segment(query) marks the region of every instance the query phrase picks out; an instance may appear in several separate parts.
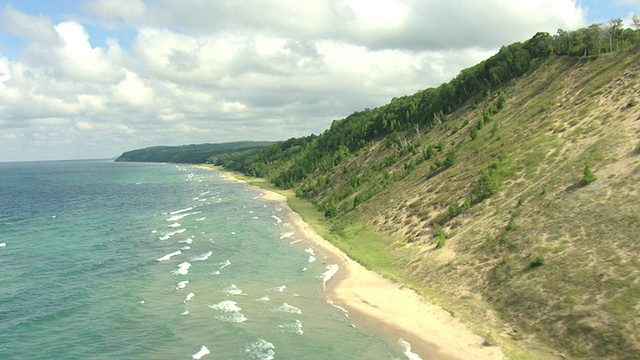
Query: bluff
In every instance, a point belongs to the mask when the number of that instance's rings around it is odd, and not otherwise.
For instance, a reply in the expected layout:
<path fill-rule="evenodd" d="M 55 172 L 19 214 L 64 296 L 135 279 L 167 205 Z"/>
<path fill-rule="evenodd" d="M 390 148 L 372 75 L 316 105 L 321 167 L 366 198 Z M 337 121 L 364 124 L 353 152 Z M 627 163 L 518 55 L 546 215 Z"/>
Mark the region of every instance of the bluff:
<path fill-rule="evenodd" d="M 278 143 L 260 150 L 215 155 L 209 161 L 252 176 L 262 177 L 312 203 L 321 216 L 311 214 L 327 236 L 353 258 L 389 277 L 413 287 L 431 301 L 445 306 L 487 339 L 486 344 L 498 343 L 514 358 L 640 358 L 640 205 L 640 51 L 638 31 L 625 29 L 605 42 L 581 42 L 574 32 L 559 32 L 555 37 L 541 32 L 526 42 L 504 46 L 496 56 L 462 72 L 449 83 L 392 100 L 389 105 L 357 112 L 332 124 L 324 133 Z"/>

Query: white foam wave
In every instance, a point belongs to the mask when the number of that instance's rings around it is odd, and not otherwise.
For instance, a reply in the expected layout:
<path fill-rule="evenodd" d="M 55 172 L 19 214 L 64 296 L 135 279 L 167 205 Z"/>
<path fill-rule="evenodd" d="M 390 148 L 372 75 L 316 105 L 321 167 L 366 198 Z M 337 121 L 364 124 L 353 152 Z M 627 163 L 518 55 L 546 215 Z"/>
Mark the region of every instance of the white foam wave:
<path fill-rule="evenodd" d="M 190 313 L 188 312 L 190 311 L 186 310 L 182 313 L 180 314 L 183 315 L 187 315 Z"/>
<path fill-rule="evenodd" d="M 212 251 L 209 251 L 209 252 L 202 254 L 192 258 L 191 260 L 194 261 L 204 261 L 208 259 L 212 254 Z"/>
<path fill-rule="evenodd" d="M 192 244 L 193 240 L 193 238 L 189 238 L 185 240 L 177 241 L 180 243 Z"/>
<path fill-rule="evenodd" d="M 260 301 L 265 302 L 269 301 L 271 299 L 266 295 L 258 299 L 256 299 L 256 301 Z"/>
<path fill-rule="evenodd" d="M 173 215 L 185 212 L 192 210 L 193 210 L 193 207 L 190 207 L 182 209 L 175 211 L 169 212 L 170 215 Z"/>
<path fill-rule="evenodd" d="M 2 242 L 4 243 L 0 243 L 0 247 L 6 247 L 6 243 Z"/>
<path fill-rule="evenodd" d="M 279 224 L 283 221 L 280 218 L 274 215 L 270 216 L 275 220 L 276 220 L 276 224 Z"/>
<path fill-rule="evenodd" d="M 273 360 L 275 355 L 275 346 L 271 343 L 263 339 L 257 339 L 259 340 L 249 343 L 245 348 L 245 354 L 249 359 L 256 360 Z"/>
<path fill-rule="evenodd" d="M 186 287 L 189 282 L 190 281 L 187 280 L 179 282 L 176 288 L 177 289 L 182 289 Z"/>
<path fill-rule="evenodd" d="M 195 220 L 197 221 L 202 221 L 206 219 L 206 215 L 205 217 L 202 217 Z"/>
<path fill-rule="evenodd" d="M 293 333 L 299 335 L 303 335 L 304 331 L 302 329 L 302 322 L 298 320 L 296 320 L 292 323 L 277 326 L 281 329 L 282 329 L 287 332 Z"/>
<path fill-rule="evenodd" d="M 188 273 L 189 269 L 191 266 L 191 264 L 187 262 L 182 262 L 184 263 L 179 264 L 179 269 L 175 271 L 171 272 L 175 275 L 185 275 Z"/>
<path fill-rule="evenodd" d="M 401 338 L 398 340 L 398 344 L 405 349 L 404 354 L 409 360 L 422 360 L 422 359 L 419 355 L 412 352 L 411 350 L 411 346 L 408 342 Z"/>
<path fill-rule="evenodd" d="M 150 232 L 153 234 L 157 233 L 157 230 L 155 229 Z"/>
<path fill-rule="evenodd" d="M 313 249 L 309 247 L 310 248 L 305 249 L 305 252 L 309 253 L 311 255 L 315 255 L 315 253 Z"/>
<path fill-rule="evenodd" d="M 242 309 L 236 305 L 238 304 L 234 301 L 228 300 L 226 300 L 214 305 L 209 305 L 209 307 L 215 310 L 217 310 L 225 312 L 237 312 L 241 310 Z"/>
<path fill-rule="evenodd" d="M 223 313 L 222 315 L 215 317 L 222 321 L 229 322 L 238 323 L 243 322 L 248 320 L 244 315 L 239 312 L 241 308 L 237 306 L 237 302 L 226 300 L 214 305 L 209 305 L 209 307 L 215 310 L 219 311 Z"/>
<path fill-rule="evenodd" d="M 244 292 L 242 290 L 238 288 L 235 284 L 232 284 L 232 285 L 224 289 L 227 294 L 230 295 L 240 295 Z"/>
<path fill-rule="evenodd" d="M 188 246 L 184 246 L 180 249 L 183 250 L 189 250 L 191 247 L 187 245 Z"/>
<path fill-rule="evenodd" d="M 168 227 L 173 227 L 171 228 L 179 227 L 182 225 L 176 222 L 173 223 L 168 225 Z"/>
<path fill-rule="evenodd" d="M 336 264 L 331 264 L 326 267 L 327 271 L 323 274 L 323 289 L 327 290 L 326 289 L 326 283 L 338 272 L 339 268 L 340 267 Z"/>
<path fill-rule="evenodd" d="M 198 211 L 197 212 L 183 213 L 172 216 L 171 217 L 166 219 L 166 221 L 170 221 L 174 222 L 184 218 L 191 215 L 202 213 Z"/>
<path fill-rule="evenodd" d="M 303 241 L 302 239 L 297 239 L 299 240 L 295 240 L 291 242 L 289 243 L 292 244 L 292 245 L 297 243 Z"/>
<path fill-rule="evenodd" d="M 185 298 L 184 302 L 185 300 L 185 302 L 190 300 L 196 295 L 193 293 L 189 293 Z"/>
<path fill-rule="evenodd" d="M 308 261 L 310 263 L 312 263 L 316 261 L 316 257 L 315 257 L 311 255 L 310 254 Z"/>
<path fill-rule="evenodd" d="M 206 195 L 210 193 L 210 191 L 206 191 L 201 193 L 198 195 L 202 196 Z"/>
<path fill-rule="evenodd" d="M 205 356 L 210 354 L 210 353 L 209 349 L 205 346 L 203 345 L 200 350 L 196 353 L 192 355 L 192 358 L 196 360 L 198 360 Z"/>
<path fill-rule="evenodd" d="M 178 234 L 182 233 L 186 231 L 186 228 L 185 228 L 171 232 L 166 233 L 162 236 L 159 237 L 159 239 L 163 241 L 166 240 L 175 235 Z"/>
<path fill-rule="evenodd" d="M 285 290 L 287 286 L 286 285 L 282 285 L 271 289 L 270 290 L 278 292 L 284 292 L 284 290 Z"/>
<path fill-rule="evenodd" d="M 334 303 L 333 301 L 328 299 L 329 300 L 326 300 L 328 304 L 329 304 L 334 307 L 342 311 L 348 318 L 348 311 L 343 307 Z"/>
<path fill-rule="evenodd" d="M 160 262 L 162 261 L 166 261 L 170 259 L 171 257 L 179 255 L 182 253 L 180 250 L 178 250 L 174 252 L 163 256 L 157 259 L 156 260 Z"/>
<path fill-rule="evenodd" d="M 280 237 L 281 240 L 283 240 L 283 239 L 292 237 L 295 233 L 293 232 L 285 232 L 287 233 L 283 233 Z"/>
<path fill-rule="evenodd" d="M 279 312 L 285 312 L 295 314 L 302 314 L 302 311 L 298 308 L 294 306 L 290 305 L 286 303 L 282 303 L 284 304 L 275 309 L 272 311 Z"/>

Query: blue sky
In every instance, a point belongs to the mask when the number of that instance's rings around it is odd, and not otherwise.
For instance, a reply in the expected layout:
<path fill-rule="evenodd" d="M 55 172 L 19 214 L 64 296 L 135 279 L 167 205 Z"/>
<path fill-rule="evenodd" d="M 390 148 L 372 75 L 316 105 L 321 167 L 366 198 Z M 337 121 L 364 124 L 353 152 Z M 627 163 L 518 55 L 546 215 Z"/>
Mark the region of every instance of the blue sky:
<path fill-rule="evenodd" d="M 126 150 L 148 146 L 245 140 L 277 140 L 323 132 L 332 121 L 358 110 L 380 106 L 397 96 L 405 95 L 449 80 L 461 70 L 491 56 L 503 45 L 526 40 L 539 31 L 556 32 L 558 28 L 573 29 L 619 17 L 629 21 L 633 13 L 640 13 L 640 0 L 482 0 L 373 0 L 264 0 L 259 2 L 246 0 L 187 1 L 179 0 L 103 0 L 9 1 L 0 1 L 0 149 L 0 161 L 94 158 L 111 158 Z"/>

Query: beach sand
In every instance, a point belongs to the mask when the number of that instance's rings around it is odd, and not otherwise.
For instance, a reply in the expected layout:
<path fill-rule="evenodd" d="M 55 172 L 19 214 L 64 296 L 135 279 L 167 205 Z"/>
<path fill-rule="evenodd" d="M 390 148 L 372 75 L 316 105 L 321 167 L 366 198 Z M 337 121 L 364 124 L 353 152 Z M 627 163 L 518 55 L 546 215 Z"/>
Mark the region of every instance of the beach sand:
<path fill-rule="evenodd" d="M 338 264 L 340 271 L 327 282 L 327 301 L 346 310 L 349 318 L 354 325 L 376 334 L 388 340 L 393 347 L 405 353 L 409 359 L 440 360 L 467 359 L 481 360 L 486 359 L 506 359 L 501 349 L 495 346 L 483 346 L 484 339 L 475 334 L 461 323 L 447 311 L 440 307 L 427 302 L 413 290 L 401 286 L 364 267 L 350 258 L 335 246 L 318 235 L 301 217 L 289 207 L 285 196 L 253 185 L 248 185 L 262 194 L 261 199 L 276 203 L 286 211 L 287 219 L 304 239 L 315 246 L 318 254 L 326 257 L 324 261 L 328 264 Z M 232 181 L 244 182 L 225 172 L 224 177 Z"/>

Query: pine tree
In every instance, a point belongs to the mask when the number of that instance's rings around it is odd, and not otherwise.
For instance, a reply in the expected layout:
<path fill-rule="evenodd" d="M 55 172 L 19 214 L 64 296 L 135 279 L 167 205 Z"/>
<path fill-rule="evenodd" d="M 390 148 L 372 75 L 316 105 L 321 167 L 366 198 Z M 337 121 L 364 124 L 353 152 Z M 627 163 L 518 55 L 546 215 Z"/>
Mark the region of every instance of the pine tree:
<path fill-rule="evenodd" d="M 586 186 L 590 184 L 596 180 L 597 179 L 595 175 L 592 172 L 588 164 L 586 164 L 583 173 L 583 177 L 580 182 L 581 187 L 582 186 Z"/>

